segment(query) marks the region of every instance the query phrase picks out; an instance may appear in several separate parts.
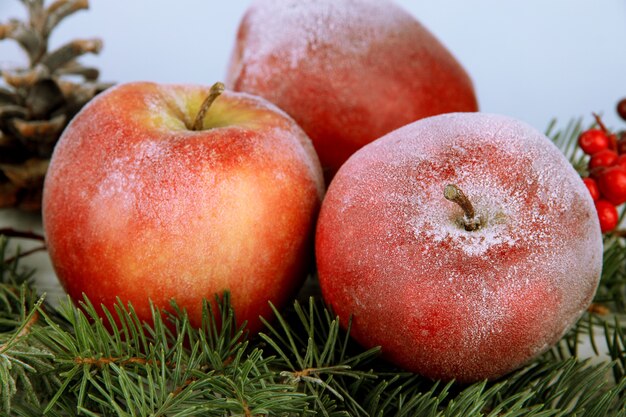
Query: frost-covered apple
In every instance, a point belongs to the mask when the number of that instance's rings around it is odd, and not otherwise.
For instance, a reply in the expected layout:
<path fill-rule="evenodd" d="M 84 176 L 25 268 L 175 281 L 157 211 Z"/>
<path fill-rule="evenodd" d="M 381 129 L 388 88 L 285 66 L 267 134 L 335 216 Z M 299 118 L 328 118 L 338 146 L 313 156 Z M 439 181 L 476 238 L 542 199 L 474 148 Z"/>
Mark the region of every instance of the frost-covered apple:
<path fill-rule="evenodd" d="M 323 179 L 320 165 L 309 139 L 289 116 L 265 100 L 245 94 L 225 91 L 215 100 L 219 91 L 197 86 L 130 83 L 113 88 L 94 99 L 69 125 L 55 149 L 45 183 L 43 205 L 43 222 L 52 263 L 64 288 L 75 300 L 85 293 L 96 306 L 112 307 L 118 297 L 125 302 L 131 301 L 141 319 L 150 320 L 149 299 L 161 308 L 167 308 L 171 299 L 187 310 L 193 325 L 200 326 L 202 300 L 230 289 L 234 309 L 240 321 L 248 320 L 252 331 L 260 328 L 259 315 L 270 316 L 268 300 L 280 306 L 290 298 L 305 276 L 312 259 L 313 229 L 323 190 Z"/>
<path fill-rule="evenodd" d="M 411 15 L 391 1 L 381 0 L 255 0 L 241 22 L 227 77 L 227 85 L 234 89 L 260 95 L 275 103 L 293 117 L 312 139 L 328 178 L 359 148 L 394 129 L 421 118 L 448 112 L 477 110 L 477 104 L 471 80 L 461 65 L 443 45 Z"/>
<path fill-rule="evenodd" d="M 428 377 L 469 382 L 486 378 L 494 379 L 525 364 L 555 344 L 584 311 L 592 299 L 601 274 L 603 245 L 597 215 L 591 198 L 581 178 L 549 139 L 524 123 L 506 117 L 474 113 L 457 113 L 427 118 L 397 130 L 357 151 L 342 167 L 332 181 L 322 206 L 316 234 L 317 263 L 323 296 L 345 323 L 353 316 L 352 334 L 363 346 L 382 346 L 383 355 L 395 364 Z"/>

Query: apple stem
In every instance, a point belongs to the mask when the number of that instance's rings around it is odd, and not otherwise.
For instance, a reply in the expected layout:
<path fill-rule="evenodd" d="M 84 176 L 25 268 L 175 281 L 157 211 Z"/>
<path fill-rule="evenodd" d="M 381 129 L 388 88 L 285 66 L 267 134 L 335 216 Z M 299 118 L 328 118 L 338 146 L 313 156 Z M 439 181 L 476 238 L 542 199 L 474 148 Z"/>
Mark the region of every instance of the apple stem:
<path fill-rule="evenodd" d="M 208 95 L 203 102 L 196 116 L 192 126 L 192 130 L 197 131 L 202 130 L 203 125 L 203 121 L 209 109 L 213 103 L 223 92 L 225 88 L 224 84 L 220 82 L 216 82 L 211 88 Z"/>
<path fill-rule="evenodd" d="M 470 201 L 461 189 L 457 186 L 453 184 L 447 184 L 444 190 L 444 197 L 448 200 L 458 204 L 463 210 L 465 214 L 464 218 L 462 220 L 462 224 L 466 231 L 474 231 L 480 228 L 481 224 L 480 217 L 477 217 L 473 206 Z"/>

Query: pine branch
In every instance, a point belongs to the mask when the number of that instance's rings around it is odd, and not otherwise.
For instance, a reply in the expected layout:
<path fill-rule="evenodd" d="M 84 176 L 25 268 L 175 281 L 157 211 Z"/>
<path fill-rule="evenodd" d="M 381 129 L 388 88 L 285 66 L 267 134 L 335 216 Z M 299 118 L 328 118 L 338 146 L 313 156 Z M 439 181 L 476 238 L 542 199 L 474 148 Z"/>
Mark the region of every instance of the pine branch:
<path fill-rule="evenodd" d="M 615 410 L 620 385 L 612 389 L 599 389 L 613 365 L 590 366 L 573 358 L 568 361 L 550 361 L 533 365 L 501 382 L 475 384 L 466 388 L 451 384 L 443 387 L 414 375 L 399 372 L 375 359 L 376 351 L 353 354 L 359 350 L 341 330 L 324 342 L 315 333 L 332 334 L 334 318 L 324 324 L 333 315 L 317 301 L 310 300 L 307 310 L 295 303 L 294 310 L 278 320 L 281 330 L 259 338 L 284 356 L 267 356 L 264 350 L 271 350 L 254 340 L 243 341 L 241 330 L 221 332 L 211 343 L 202 343 L 215 335 L 205 334 L 219 328 L 205 308 L 206 326 L 201 330 L 191 328 L 186 317 L 154 311 L 154 326 L 139 324 L 131 308 L 120 305 L 106 322 L 98 317 L 94 308 L 86 302 L 81 310 L 67 302 L 60 311 L 63 321 L 41 312 L 46 325 L 37 335 L 54 355 L 54 374 L 59 377 L 59 384 L 45 396 L 38 399 L 41 406 L 37 411 L 67 415 L 66 410 L 80 410 L 87 415 L 191 415 L 200 413 L 208 415 L 394 415 L 470 416 L 475 415 L 564 415 L 557 412 L 585 405 L 607 404 L 601 410 Z M 329 343 L 340 361 L 320 367 L 316 360 L 324 357 L 313 352 L 324 352 Z M 231 312 L 226 296 L 220 306 L 221 323 L 234 330 Z M 29 413 L 36 409 L 37 401 L 29 401 Z M 106 327 L 116 322 L 122 323 L 117 330 Z M 296 326 L 297 322 L 314 324 L 310 327 Z M 315 336 L 305 341 L 301 334 Z M 584 398 L 573 403 L 571 398 Z"/>
<path fill-rule="evenodd" d="M 204 305 L 202 327 L 193 329 L 184 312 L 174 304 L 168 313 L 154 308 L 152 323 L 140 323 L 131 305 L 119 302 L 101 318 L 87 298 L 77 307 L 69 299 L 58 309 L 52 309 L 31 285 L 32 271 L 19 265 L 27 260 L 18 252 L 8 253 L 7 237 L 0 235 L 0 376 L 2 383 L 0 414 L 22 416 L 235 416 L 380 416 L 471 417 L 626 416 L 626 312 L 624 238 L 610 235 L 605 239 L 604 270 L 594 303 L 604 307 L 586 313 L 556 347 L 523 368 L 496 381 L 463 385 L 452 382 L 445 384 L 399 370 L 379 358 L 380 349 L 363 350 L 350 337 L 350 323 L 346 330 L 318 296 L 306 299 L 281 312 L 275 309 L 276 320 L 266 321 L 264 331 L 253 338 L 237 325 L 228 294 Z M 580 127 L 580 120 L 559 133 L 552 127 L 554 140 L 575 161 L 580 157 L 574 142 Z M 589 341 L 596 356 L 590 359 L 579 358 L 580 345 Z M 16 231 L 11 231 L 12 239 L 30 238 Z"/>

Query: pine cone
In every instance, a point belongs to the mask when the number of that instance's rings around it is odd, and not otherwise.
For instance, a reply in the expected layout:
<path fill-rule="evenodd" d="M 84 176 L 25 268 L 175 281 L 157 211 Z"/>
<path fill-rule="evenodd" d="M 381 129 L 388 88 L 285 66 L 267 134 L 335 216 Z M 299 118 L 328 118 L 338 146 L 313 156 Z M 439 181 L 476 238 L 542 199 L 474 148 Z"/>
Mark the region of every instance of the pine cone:
<path fill-rule="evenodd" d="M 98 39 L 74 40 L 52 51 L 48 51 L 48 41 L 52 31 L 64 18 L 79 10 L 88 9 L 88 0 L 56 0 L 46 7 L 43 0 L 21 0 L 28 9 L 27 21 L 12 19 L 0 26 L 0 39 L 14 39 L 26 53 L 30 61 L 28 67 L 15 69 L 2 69 L 0 73 L 6 86 L 0 88 L 0 207 L 16 207 L 29 211 L 38 211 L 41 207 L 41 198 L 43 182 L 52 151 L 61 133 L 73 116 L 93 97 L 111 85 L 98 82 L 99 72 L 96 68 L 84 67 L 77 62 L 77 58 L 86 53 L 99 53 L 103 43 Z"/>

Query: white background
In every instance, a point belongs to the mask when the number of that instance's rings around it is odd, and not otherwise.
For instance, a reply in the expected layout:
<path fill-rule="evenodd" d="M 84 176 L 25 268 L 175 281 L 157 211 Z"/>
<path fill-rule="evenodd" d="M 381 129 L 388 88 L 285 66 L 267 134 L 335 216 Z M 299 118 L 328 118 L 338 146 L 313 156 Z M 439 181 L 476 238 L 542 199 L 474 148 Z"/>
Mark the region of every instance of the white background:
<path fill-rule="evenodd" d="M 626 96 L 626 0 L 474 0 L 442 0 L 438 1 L 396 0 L 433 32 L 460 60 L 473 78 L 482 111 L 505 114 L 524 120 L 543 131 L 554 116 L 563 125 L 573 117 L 583 117 L 586 122 L 592 122 L 591 112 L 602 113 L 608 125 L 614 128 L 626 127 L 615 114 L 614 107 L 618 100 Z M 138 80 L 210 84 L 223 78 L 239 21 L 251 0 L 212 1 L 194 0 L 91 0 L 91 10 L 79 12 L 62 23 L 52 40 L 52 45 L 57 46 L 75 37 L 102 37 L 105 47 L 99 56 L 87 57 L 83 62 L 99 67 L 104 81 L 120 82 Z M 26 62 L 18 48 L 8 40 L 0 43 L 0 68 Z M 25 14 L 20 0 L 0 0 L 0 21 Z"/>

